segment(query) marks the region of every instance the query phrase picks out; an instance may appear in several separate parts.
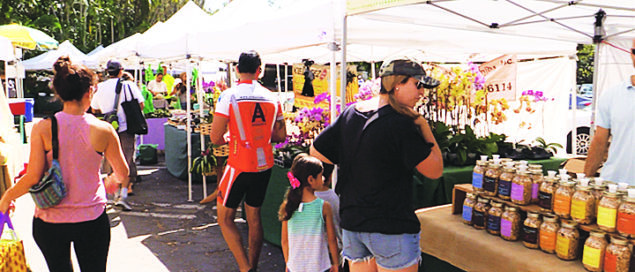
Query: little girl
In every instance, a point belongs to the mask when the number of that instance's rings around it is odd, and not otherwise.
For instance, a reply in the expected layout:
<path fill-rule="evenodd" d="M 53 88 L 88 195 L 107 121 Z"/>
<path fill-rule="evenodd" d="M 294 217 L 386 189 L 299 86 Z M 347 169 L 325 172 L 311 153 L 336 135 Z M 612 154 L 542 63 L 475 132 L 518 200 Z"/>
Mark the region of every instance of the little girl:
<path fill-rule="evenodd" d="M 288 272 L 309 271 L 327 271 L 335 272 L 339 271 L 339 259 L 333 215 L 329 203 L 315 196 L 315 190 L 323 186 L 323 170 L 322 163 L 316 158 L 301 153 L 294 160 L 288 176 L 291 185 L 279 210 L 279 218 L 282 222 L 281 242 Z"/>

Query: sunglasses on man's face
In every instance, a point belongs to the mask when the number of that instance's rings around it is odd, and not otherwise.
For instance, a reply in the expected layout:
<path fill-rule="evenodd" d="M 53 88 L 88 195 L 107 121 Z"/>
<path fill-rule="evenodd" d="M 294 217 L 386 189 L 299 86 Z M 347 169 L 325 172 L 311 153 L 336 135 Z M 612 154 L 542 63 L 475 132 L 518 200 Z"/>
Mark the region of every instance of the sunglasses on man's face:
<path fill-rule="evenodd" d="M 417 89 L 419 90 L 425 88 L 424 83 L 420 81 L 419 80 L 416 84 Z"/>
<path fill-rule="evenodd" d="M 635 54 L 635 48 L 631 48 L 631 52 L 634 56 Z"/>

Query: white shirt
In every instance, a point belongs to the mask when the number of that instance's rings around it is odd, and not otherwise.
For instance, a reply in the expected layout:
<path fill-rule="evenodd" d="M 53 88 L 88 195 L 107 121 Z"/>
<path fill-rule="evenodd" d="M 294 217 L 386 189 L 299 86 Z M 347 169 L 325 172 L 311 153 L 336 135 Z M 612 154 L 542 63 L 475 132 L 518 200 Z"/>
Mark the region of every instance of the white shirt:
<path fill-rule="evenodd" d="M 625 182 L 635 186 L 635 147 L 634 143 L 635 139 L 635 111 L 633 107 L 635 104 L 635 87 L 630 82 L 623 82 L 603 92 L 598 101 L 598 112 L 596 120 L 596 125 L 610 130 L 612 138 L 608 153 L 608 158 L 603 167 L 600 176 L 606 180 L 617 182 Z"/>
<path fill-rule="evenodd" d="M 118 78 L 112 78 L 98 84 L 97 89 L 91 101 L 91 107 L 94 109 L 99 110 L 104 114 L 114 110 L 114 102 L 116 94 L 115 91 Z M 122 87 L 119 99 L 117 112 L 119 127 L 117 132 L 123 132 L 127 130 L 126 116 L 120 103 L 132 100 L 130 93 L 140 103 L 144 100 L 140 90 L 132 81 L 122 81 Z"/>
<path fill-rule="evenodd" d="M 158 82 L 155 80 L 153 80 L 148 83 L 147 88 L 152 91 L 151 92 L 163 94 L 163 95 L 167 94 L 167 86 L 165 82 L 164 81 Z"/>

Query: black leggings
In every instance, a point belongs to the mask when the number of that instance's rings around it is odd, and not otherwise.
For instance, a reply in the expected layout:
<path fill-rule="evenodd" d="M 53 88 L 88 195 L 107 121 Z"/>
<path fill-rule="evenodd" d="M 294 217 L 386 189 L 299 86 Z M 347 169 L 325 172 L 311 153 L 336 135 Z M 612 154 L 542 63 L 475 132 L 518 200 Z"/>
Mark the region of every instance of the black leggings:
<path fill-rule="evenodd" d="M 34 218 L 33 223 L 33 237 L 45 258 L 50 272 L 69 272 L 73 271 L 70 253 L 70 246 L 72 241 L 81 271 L 106 271 L 106 266 L 110 240 L 110 226 L 109 219 L 105 211 L 98 218 L 94 220 L 76 223 L 48 223 L 38 218 Z"/>

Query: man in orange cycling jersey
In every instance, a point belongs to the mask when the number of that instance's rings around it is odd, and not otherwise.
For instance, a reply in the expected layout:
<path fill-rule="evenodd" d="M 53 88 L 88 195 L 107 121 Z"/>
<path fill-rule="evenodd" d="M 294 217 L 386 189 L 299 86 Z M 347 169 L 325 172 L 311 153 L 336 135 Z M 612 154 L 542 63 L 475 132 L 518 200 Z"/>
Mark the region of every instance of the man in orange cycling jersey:
<path fill-rule="evenodd" d="M 259 84 L 257 80 L 261 71 L 261 59 L 256 51 L 247 51 L 240 55 L 236 70 L 239 80 L 238 85 L 223 92 L 216 107 L 211 134 L 211 141 L 218 145 L 229 143 L 230 152 L 225 170 L 218 185 L 219 190 L 217 200 L 218 220 L 223 236 L 234 256 L 241 272 L 256 270 L 263 241 L 263 232 L 260 215 L 260 209 L 270 177 L 273 164 L 273 155 L 271 142 L 283 142 L 286 137 L 286 127 L 279 101 L 276 95 Z M 245 200 L 245 209 L 249 230 L 249 253 L 248 258 L 245 250 L 242 246 L 242 240 L 234 221 L 237 208 L 244 196 Z M 223 135 L 229 130 L 229 139 L 225 139 Z"/>

